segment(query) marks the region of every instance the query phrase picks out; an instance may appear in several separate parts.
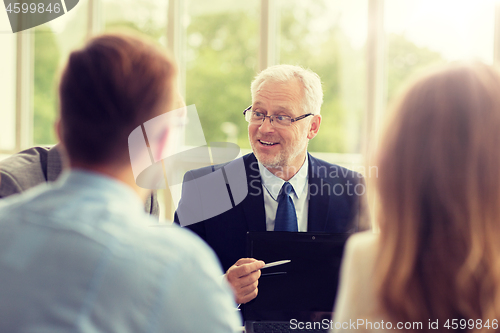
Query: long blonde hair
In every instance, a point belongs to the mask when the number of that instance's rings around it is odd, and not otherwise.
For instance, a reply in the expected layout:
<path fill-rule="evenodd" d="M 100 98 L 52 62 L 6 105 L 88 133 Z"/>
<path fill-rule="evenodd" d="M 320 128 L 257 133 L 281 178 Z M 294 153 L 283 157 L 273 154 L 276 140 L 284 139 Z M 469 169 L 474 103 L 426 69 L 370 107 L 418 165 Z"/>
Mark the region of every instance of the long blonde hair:
<path fill-rule="evenodd" d="M 473 331 L 482 331 L 476 323 L 477 319 L 486 320 L 500 319 L 500 74 L 492 67 L 479 63 L 452 64 L 446 68 L 422 77 L 411 85 L 397 103 L 377 154 L 379 177 L 376 182 L 381 206 L 377 215 L 380 228 L 380 246 L 375 279 L 382 312 L 393 321 L 410 322 L 422 322 L 424 331 L 428 329 L 428 323 L 437 319 L 441 331 L 447 319 L 471 319 L 475 321 Z"/>

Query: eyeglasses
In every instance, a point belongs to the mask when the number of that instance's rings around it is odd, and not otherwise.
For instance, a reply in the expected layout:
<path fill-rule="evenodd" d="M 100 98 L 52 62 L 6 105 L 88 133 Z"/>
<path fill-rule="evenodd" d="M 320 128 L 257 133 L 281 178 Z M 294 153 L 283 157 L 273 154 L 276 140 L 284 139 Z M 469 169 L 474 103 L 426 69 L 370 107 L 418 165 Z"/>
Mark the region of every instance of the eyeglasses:
<path fill-rule="evenodd" d="M 263 113 L 251 110 L 252 106 L 250 106 L 243 111 L 243 115 L 245 116 L 245 120 L 251 124 L 260 124 L 264 122 L 265 118 L 269 118 L 272 125 L 278 127 L 286 127 L 290 126 L 294 122 L 315 114 L 311 113 L 305 114 L 298 117 L 294 118 L 284 115 L 275 115 L 267 116 Z"/>

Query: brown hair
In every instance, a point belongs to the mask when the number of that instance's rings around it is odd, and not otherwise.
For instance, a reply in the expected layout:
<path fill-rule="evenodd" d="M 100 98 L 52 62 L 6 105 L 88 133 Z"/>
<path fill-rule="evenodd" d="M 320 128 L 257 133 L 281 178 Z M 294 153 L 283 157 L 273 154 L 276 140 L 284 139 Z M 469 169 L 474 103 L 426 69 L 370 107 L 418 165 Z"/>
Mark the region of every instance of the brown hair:
<path fill-rule="evenodd" d="M 170 110 L 164 110 L 178 96 L 173 96 L 172 87 L 177 70 L 175 64 L 164 51 L 142 38 L 120 34 L 107 34 L 92 39 L 82 50 L 72 52 L 62 75 L 60 86 L 60 106 L 62 130 L 62 140 L 71 160 L 90 165 L 123 163 L 128 160 L 128 136 L 134 128 L 157 115 Z"/>
<path fill-rule="evenodd" d="M 455 64 L 417 80 L 402 96 L 395 108 L 393 118 L 388 124 L 378 157 L 379 175 L 377 186 L 381 210 L 377 213 L 380 230 L 380 245 L 375 279 L 382 312 L 393 321 L 408 322 L 422 322 L 424 331 L 428 330 L 428 322 L 439 319 L 440 328 L 449 319 L 482 319 L 484 323 L 500 317 L 500 74 L 492 67 L 479 63 Z"/>

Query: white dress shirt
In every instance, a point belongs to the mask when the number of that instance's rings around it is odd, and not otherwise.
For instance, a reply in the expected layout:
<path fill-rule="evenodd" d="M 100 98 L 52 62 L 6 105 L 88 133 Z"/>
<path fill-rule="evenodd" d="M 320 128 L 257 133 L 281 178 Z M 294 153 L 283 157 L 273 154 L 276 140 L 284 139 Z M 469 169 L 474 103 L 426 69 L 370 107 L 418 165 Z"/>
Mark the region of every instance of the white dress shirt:
<path fill-rule="evenodd" d="M 307 232 L 308 214 L 308 159 L 306 156 L 305 161 L 299 171 L 288 181 L 292 186 L 294 191 L 290 195 L 293 201 L 296 210 L 298 226 L 298 232 Z M 259 162 L 258 164 L 263 186 L 265 190 L 263 190 L 266 219 L 266 231 L 274 231 L 275 221 L 278 205 L 278 197 L 281 189 L 285 181 L 271 173 L 266 167 Z"/>

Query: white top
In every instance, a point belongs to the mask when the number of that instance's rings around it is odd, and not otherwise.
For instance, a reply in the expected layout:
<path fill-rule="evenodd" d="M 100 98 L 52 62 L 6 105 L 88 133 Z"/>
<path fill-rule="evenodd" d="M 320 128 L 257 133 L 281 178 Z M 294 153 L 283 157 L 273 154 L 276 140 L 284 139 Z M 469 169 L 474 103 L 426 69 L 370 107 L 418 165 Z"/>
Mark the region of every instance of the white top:
<path fill-rule="evenodd" d="M 334 317 L 332 326 L 335 332 L 358 332 L 362 331 L 369 332 L 398 332 L 397 323 L 391 323 L 386 320 L 376 313 L 377 307 L 374 292 L 373 280 L 379 236 L 371 231 L 367 231 L 351 236 L 347 242 L 342 263 L 338 293 L 334 310 Z M 392 329 L 387 329 L 388 325 L 392 325 Z"/>
<path fill-rule="evenodd" d="M 288 182 L 292 185 L 294 192 L 290 194 L 294 204 L 297 216 L 298 228 L 299 232 L 307 232 L 308 214 L 308 159 L 306 155 L 305 161 L 300 169 Z M 278 206 L 278 196 L 285 181 L 271 173 L 266 167 L 259 162 L 259 168 L 263 186 L 267 190 L 263 190 L 266 219 L 266 231 L 274 231 L 275 219 Z"/>

